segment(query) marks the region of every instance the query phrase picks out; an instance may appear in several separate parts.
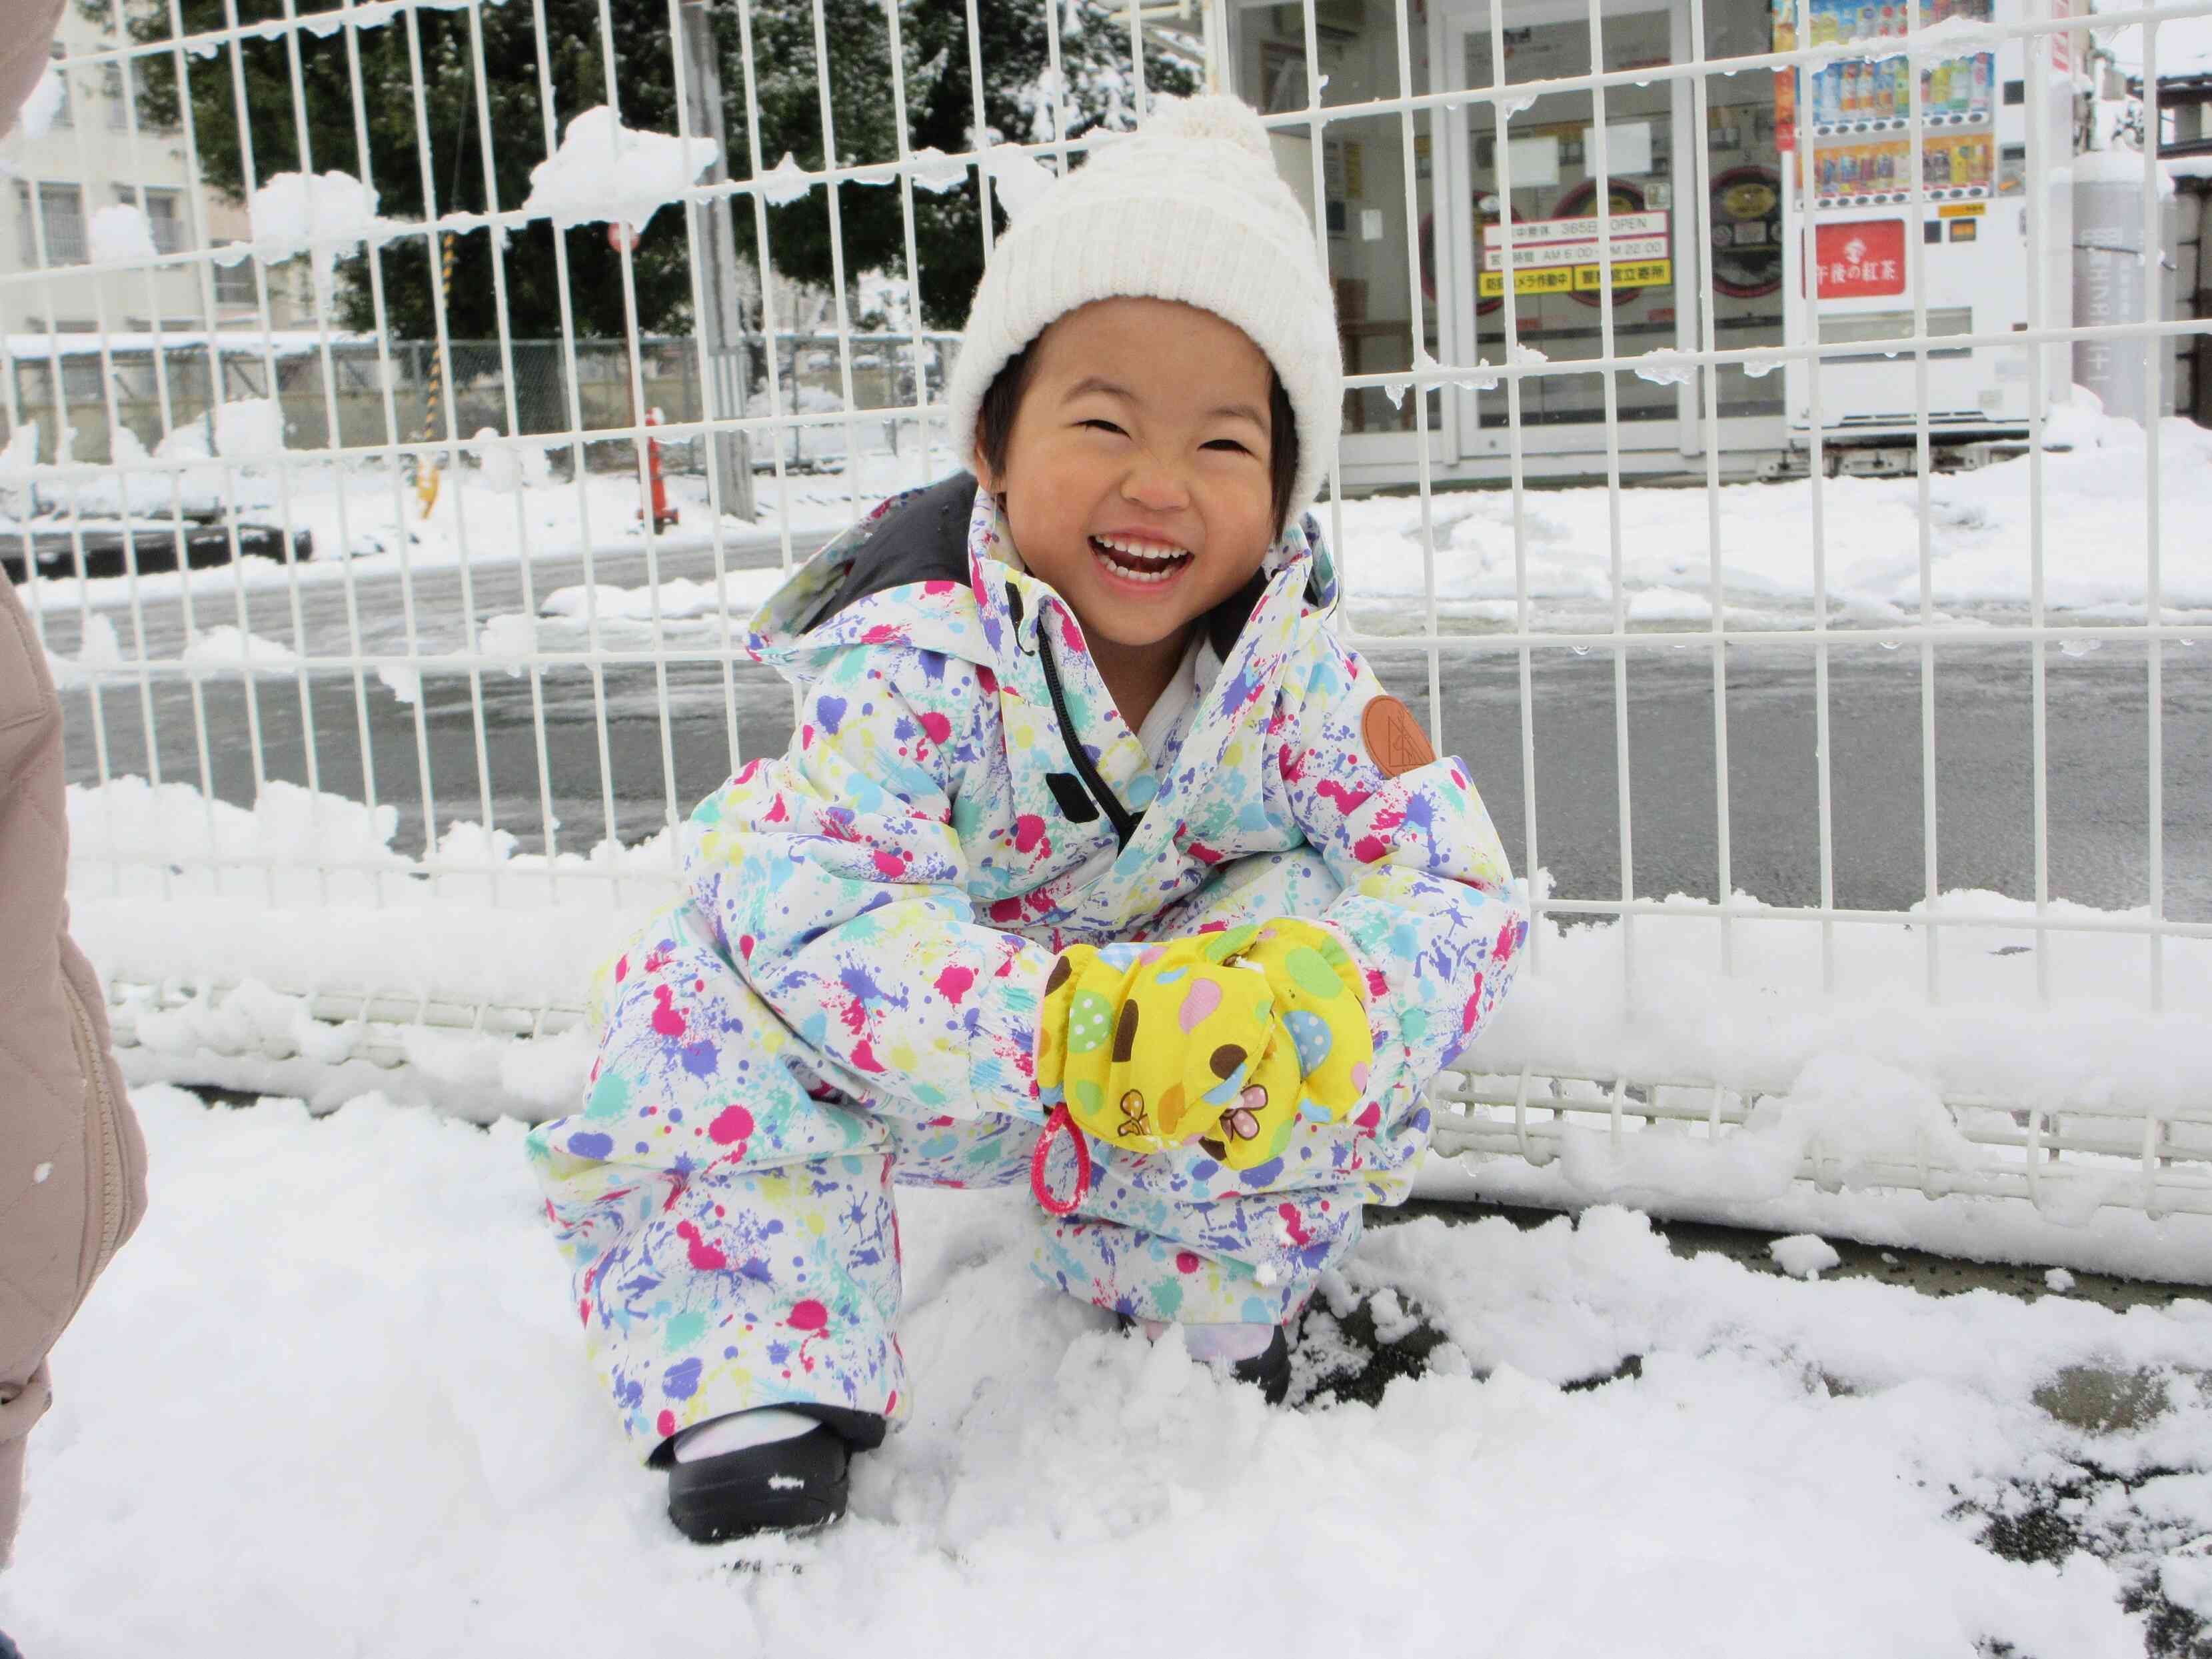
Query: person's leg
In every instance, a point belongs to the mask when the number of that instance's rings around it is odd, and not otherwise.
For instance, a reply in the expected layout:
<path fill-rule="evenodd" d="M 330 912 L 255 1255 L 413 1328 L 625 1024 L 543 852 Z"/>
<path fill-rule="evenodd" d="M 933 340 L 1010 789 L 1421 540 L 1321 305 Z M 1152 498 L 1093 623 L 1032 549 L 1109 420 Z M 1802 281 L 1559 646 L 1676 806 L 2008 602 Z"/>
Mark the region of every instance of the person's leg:
<path fill-rule="evenodd" d="M 793 1406 L 823 1416 L 866 1444 L 871 1419 L 896 1420 L 905 1413 L 903 1364 L 894 1332 L 900 1293 L 896 1218 L 890 1187 L 891 1137 L 886 1119 L 825 1089 L 807 1068 L 805 1046 L 717 957 L 702 927 L 679 906 L 639 941 L 609 992 L 611 1041 L 602 1050 L 582 1111 L 535 1128 L 527 1145 L 561 1248 L 569 1261 L 587 1348 L 634 1442 L 652 1462 L 678 1431 L 754 1407 Z"/>
<path fill-rule="evenodd" d="M 1093 1186 L 1075 1212 L 1061 1219 L 1042 1215 L 1035 1271 L 1066 1292 L 1133 1318 L 1200 1325 L 1285 1323 L 1303 1308 L 1322 1272 L 1342 1259 L 1360 1236 L 1363 1201 L 1396 1202 L 1405 1195 L 1407 1167 L 1427 1140 L 1428 1111 L 1421 1103 L 1387 1123 L 1371 1103 L 1347 1123 L 1299 1127 L 1283 1157 L 1245 1170 L 1230 1170 L 1193 1145 L 1167 1153 L 1139 1155 L 1092 1141 Z M 1318 918 L 1342 890 L 1317 853 L 1302 849 L 1225 866 L 1206 885 L 1156 919 L 1146 936 L 1161 939 L 1283 915 Z"/>
<path fill-rule="evenodd" d="M 21 1383 L 0 1383 L 0 1569 L 10 1564 L 22 1503 L 26 1444 L 30 1429 L 47 1408 L 52 1398 L 51 1377 L 43 1359 Z"/>

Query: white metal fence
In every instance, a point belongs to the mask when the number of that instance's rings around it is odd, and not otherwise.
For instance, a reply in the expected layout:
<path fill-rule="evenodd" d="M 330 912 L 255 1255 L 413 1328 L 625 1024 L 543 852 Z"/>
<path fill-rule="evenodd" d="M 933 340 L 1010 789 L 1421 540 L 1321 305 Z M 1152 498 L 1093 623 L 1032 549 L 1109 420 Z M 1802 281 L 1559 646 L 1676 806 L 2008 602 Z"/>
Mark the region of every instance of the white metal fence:
<path fill-rule="evenodd" d="M 297 1066 L 412 1069 L 495 1103 L 532 1098 L 527 1066 L 440 1046 L 453 1032 L 556 1037 L 580 1018 L 583 957 L 670 889 L 674 836 L 690 804 L 772 728 L 779 694 L 731 638 L 772 576 L 890 489 L 951 465 L 921 221 L 965 200 L 986 254 L 993 167 L 1018 147 L 1051 167 L 1075 162 L 1143 107 L 1163 75 L 1231 87 L 1304 144 L 1318 246 L 1388 241 L 1407 292 L 1395 365 L 1346 384 L 1380 423 L 1337 468 L 1370 480 L 1395 465 L 1412 491 L 1392 544 L 1419 572 L 1418 590 L 1376 581 L 1379 503 L 1335 488 L 1321 512 L 1349 574 L 1346 634 L 1387 661 L 1410 658 L 1440 749 L 1488 741 L 1502 728 L 1508 758 L 1477 769 L 1519 867 L 1545 867 L 1540 804 L 1564 789 L 1612 820 L 1606 876 L 1532 891 L 1531 985 L 1519 1009 L 1437 1091 L 1437 1145 L 1534 1164 L 1572 1154 L 1582 1189 L 1631 1191 L 1657 1208 L 1773 1194 L 1698 1174 L 1779 1146 L 1790 1177 L 1942 1194 L 2014 1194 L 2078 1222 L 2101 1209 L 2212 1213 L 2212 1089 L 2199 999 L 2212 987 L 2208 872 L 2166 854 L 2170 823 L 2201 847 L 2205 779 L 2168 787 L 2206 709 L 2194 666 L 2212 616 L 2195 562 L 2201 526 L 2170 523 L 2176 468 L 2207 452 L 2114 447 L 2112 465 L 2140 469 L 2103 605 L 2052 602 L 2046 447 L 2067 351 L 2117 342 L 2154 364 L 2208 325 L 2149 313 L 2083 325 L 2056 303 L 2084 20 L 2032 9 L 1963 22 L 1931 6 L 1881 47 L 1925 68 L 1949 52 L 2019 51 L 2027 117 L 2018 192 L 2027 309 L 2003 325 L 1931 325 L 1926 263 L 1942 242 L 1905 239 L 1908 317 L 1871 350 L 1863 332 L 1823 339 L 1817 304 L 1800 331 L 1731 345 L 1721 337 L 1715 207 L 1715 100 L 1741 102 L 1739 78 L 1875 61 L 1791 0 L 1797 45 L 1712 50 L 1719 0 L 1660 7 L 1675 44 L 1665 59 L 1605 68 L 1616 7 L 966 2 L 956 41 L 918 67 L 902 34 L 959 9 L 678 0 L 643 22 L 604 0 L 402 1 L 211 11 L 114 3 L 103 27 L 73 23 L 63 76 L 75 120 L 0 147 L 32 183 L 69 163 L 98 200 L 100 168 L 147 185 L 173 149 L 195 240 L 176 252 L 135 245 L 128 217 L 93 224 L 82 264 L 20 213 L 25 257 L 0 276 L 6 549 L 62 673 L 85 787 L 74 808 L 79 921 L 110 975 L 120 1031 L 143 1074 L 281 1085 Z M 1591 198 L 1624 211 L 1607 102 L 1667 89 L 1675 313 L 1663 344 L 1616 337 L 1622 302 L 1595 303 L 1571 359 L 1532 349 L 1517 276 L 1468 301 L 1478 279 L 1479 233 L 1445 246 L 1466 213 L 1514 199 L 1516 167 L 1554 167 L 1511 125 L 1541 98 L 1586 96 Z M 1978 612 L 1943 600 L 1946 437 L 1931 415 L 1930 367 L 1996 359 L 2024 376 L 2014 546 L 2027 574 L 2016 602 Z M 2141 661 L 2095 695 L 2117 701 L 2140 759 L 2132 897 L 2082 905 L 2053 880 L 2051 658 Z M 585 286 L 574 240 L 505 182 L 507 156 L 556 166 L 592 105 L 664 112 L 670 145 L 719 132 L 733 171 L 690 165 L 647 239 L 611 238 L 612 261 Z M 2007 651 L 2027 718 L 2027 868 L 2008 894 L 1946 891 L 1946 661 Z M 1844 429 L 1822 413 L 1837 363 L 1909 363 L 1911 416 L 1887 452 L 1905 454 L 1916 592 L 1875 614 L 1831 582 L 1869 499 L 1834 466 Z M 1896 754 L 1909 899 L 1853 902 L 1839 824 L 1838 674 L 1873 663 L 1917 669 L 1917 743 Z M 1793 896 L 1738 860 L 1746 756 L 1731 750 L 1747 676 L 1796 678 L 1809 718 L 1809 888 Z M 1700 742 L 1702 902 L 1640 878 L 1638 804 L 1653 792 L 1630 733 L 1653 670 L 1709 666 Z M 1918 1072 L 1955 1130 L 1777 1140 L 1757 1126 L 1814 1050 L 1868 1048 Z M 1727 480 L 1743 475 L 1727 386 L 1784 367 L 1808 391 L 1810 424 L 1764 439 L 1802 477 L 1771 523 Z M 1680 402 L 1677 471 L 1702 507 L 1702 556 L 1668 586 L 1637 575 L 1644 526 L 1692 497 L 1638 486 L 1655 468 L 1623 398 Z M 488 250 L 491 343 L 464 348 L 450 313 L 470 296 L 417 280 L 434 368 L 412 397 L 391 312 L 409 270 L 433 270 L 453 246 Z M 218 112 L 245 198 L 272 182 L 261 147 L 320 174 L 308 208 L 289 216 L 269 198 L 226 246 L 206 139 Z M 1483 447 L 1504 493 L 1481 498 L 1501 551 L 1480 592 L 1439 583 L 1476 499 L 1437 488 Z M 1565 470 L 1602 481 L 1581 609 L 1536 574 L 1577 532 L 1534 481 Z M 1890 191 L 1906 222 L 1974 190 L 1933 184 L 1911 76 L 1883 92 L 1907 165 Z M 1600 763 L 1554 752 L 1546 686 L 1609 668 Z M 1586 68 L 1462 84 L 1461 43 L 1504 66 L 1539 24 L 1587 31 Z M 1804 592 L 1762 609 L 1731 572 L 1730 548 L 1802 526 Z M 708 450 L 731 434 L 749 445 L 682 489 L 668 534 L 643 533 L 653 444 Z M 88 107 L 112 66 L 185 87 L 172 131 L 131 102 L 95 145 Z M 732 386 L 715 342 L 819 333 L 808 374 Z M 1386 135 L 1403 207 L 1358 209 L 1340 131 Z M 847 255 L 855 186 L 893 191 L 899 204 L 886 256 L 865 270 Z M 828 280 L 790 283 L 774 215 L 819 204 Z M 2148 131 L 2156 132 L 2160 27 L 2212 17 L 2212 3 L 2098 16 L 2140 29 Z M 214 398 L 232 356 L 256 365 L 263 389 L 309 364 L 314 410 Z M 1572 466 L 1527 401 L 1571 383 L 1599 434 Z M 914 145 L 925 78 L 964 83 L 965 145 Z M 811 74 L 815 165 L 801 165 L 763 113 L 794 106 L 767 83 Z M 985 38 L 994 31 L 1042 52 L 1035 75 L 995 92 Z M 346 191 L 416 174 L 423 210 L 379 218 Z M 2142 249 L 2159 247 L 2168 179 L 2155 155 L 2139 162 Z M 1814 144 L 1776 150 L 1791 200 L 1820 198 Z M 884 153 L 853 153 L 839 121 L 887 100 Z M 521 16 L 535 80 L 511 83 L 487 69 Z M 681 290 L 662 313 L 695 325 L 657 340 L 640 295 L 654 281 Z M 558 322 L 542 348 L 513 328 L 524 289 Z M 649 425 L 671 360 L 695 399 Z M 763 63 L 759 31 L 807 46 L 811 64 Z M 617 306 L 625 323 L 611 359 L 584 318 Z M 533 352 L 558 367 L 549 396 L 519 396 Z M 1620 289 L 1612 240 L 1595 241 L 1593 287 Z M 1346 73 L 1348 98 L 1322 83 L 1363 51 L 1380 91 Z M 623 474 L 592 474 L 584 450 L 627 446 Z M 596 83 L 557 89 L 554 63 L 592 60 Z M 594 404 L 592 364 L 616 364 L 615 400 Z M 1462 173 L 1482 138 L 1492 173 L 1479 189 Z M 2042 1057 L 2057 1034 L 2087 1057 L 2070 1067 Z M 983 131 L 1009 99 L 1030 131 Z M 2189 549 L 2186 592 L 2165 574 L 2169 550 Z M 319 136 L 350 134 L 346 156 L 316 154 Z M 1821 214 L 1784 219 L 1805 249 Z"/>

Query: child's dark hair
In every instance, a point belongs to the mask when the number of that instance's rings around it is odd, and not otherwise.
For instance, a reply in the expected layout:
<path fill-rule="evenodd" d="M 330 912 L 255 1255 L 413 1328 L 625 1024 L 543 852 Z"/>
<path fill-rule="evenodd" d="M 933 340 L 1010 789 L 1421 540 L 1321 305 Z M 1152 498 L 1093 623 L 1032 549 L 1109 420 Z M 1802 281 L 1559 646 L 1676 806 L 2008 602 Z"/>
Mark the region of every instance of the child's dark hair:
<path fill-rule="evenodd" d="M 987 390 L 981 404 L 979 448 L 982 458 L 994 473 L 1004 475 L 1015 418 L 1034 365 L 1035 341 L 1006 362 Z M 1284 526 L 1299 467 L 1299 444 L 1294 411 L 1282 381 L 1271 365 L 1269 399 L 1270 449 L 1269 463 L 1273 521 L 1278 535 Z"/>

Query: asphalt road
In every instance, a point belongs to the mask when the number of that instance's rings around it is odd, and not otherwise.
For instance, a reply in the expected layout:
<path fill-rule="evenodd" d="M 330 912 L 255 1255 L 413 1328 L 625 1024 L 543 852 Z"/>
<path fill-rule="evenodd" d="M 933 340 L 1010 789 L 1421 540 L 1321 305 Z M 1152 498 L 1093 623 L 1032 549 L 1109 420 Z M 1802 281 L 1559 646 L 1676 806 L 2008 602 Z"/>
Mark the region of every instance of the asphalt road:
<path fill-rule="evenodd" d="M 611 831 L 635 840 L 687 811 L 732 769 L 730 710 L 740 757 L 781 749 L 792 727 L 789 689 L 765 670 L 702 662 L 668 666 L 665 745 L 653 668 L 548 669 L 534 681 L 496 671 L 426 678 L 419 708 L 343 672 L 258 679 L 161 680 L 112 686 L 100 695 L 109 774 L 148 773 L 149 734 L 165 779 L 209 784 L 221 799 L 250 803 L 257 787 L 249 720 L 258 726 L 265 776 L 307 782 L 309 720 L 322 789 L 393 805 L 403 851 L 422 848 L 427 771 L 430 813 L 439 824 L 491 815 L 529 851 L 543 848 L 549 805 L 560 848 L 581 852 Z M 2084 657 L 2048 650 L 2049 865 L 2052 895 L 2109 908 L 2148 902 L 2148 747 L 2144 648 L 2122 638 Z M 2025 646 L 1944 647 L 1935 674 L 1939 886 L 2033 895 L 2031 655 Z M 1836 902 L 1844 907 L 1898 908 L 1924 896 L 1921 663 L 1911 647 L 1834 650 L 1830 692 Z M 1813 653 L 1788 647 L 1733 647 L 1728 670 L 1732 885 L 1774 903 L 1820 902 Z M 1695 647 L 1630 654 L 1628 697 L 1635 891 L 1718 896 L 1711 653 Z M 1547 648 L 1533 667 L 1536 839 L 1561 897 L 1614 898 L 1621 893 L 1613 659 Z M 2166 911 L 2175 920 L 2212 921 L 2212 637 L 2164 653 Z M 1439 671 L 1447 745 L 1467 758 L 1519 870 L 1528 866 L 1518 657 L 1502 649 L 1446 656 Z M 424 651 L 460 647 L 488 615 L 525 609 L 524 571 L 512 564 L 475 571 L 467 606 L 456 570 L 418 574 L 410 605 Z M 351 650 L 346 588 L 333 583 L 303 589 L 298 634 L 287 592 L 249 593 L 247 629 L 314 655 Z M 364 651 L 404 653 L 408 621 L 397 579 L 377 574 L 355 585 Z M 1386 683 L 1427 720 L 1429 674 L 1420 651 L 1386 646 L 1370 653 Z M 70 778 L 98 776 L 90 695 L 66 693 Z M 146 607 L 149 654 L 174 655 L 184 636 L 180 601 Z M 583 579 L 580 561 L 544 559 L 526 572 L 536 597 Z M 599 556 L 599 580 L 634 585 L 645 580 L 642 554 Z M 708 552 L 663 553 L 662 577 L 712 575 Z M 234 599 L 195 599 L 199 626 L 238 621 Z M 776 562 L 773 542 L 730 549 L 731 568 Z M 53 649 L 76 649 L 76 618 L 59 612 L 46 620 Z M 697 622 L 672 636 L 691 649 L 712 647 L 715 630 Z M 533 700 L 542 701 L 546 766 L 533 734 Z M 645 635 L 609 632 L 609 643 L 644 644 Z M 130 621 L 112 611 L 130 651 Z M 198 732 L 209 734 L 204 780 Z"/>

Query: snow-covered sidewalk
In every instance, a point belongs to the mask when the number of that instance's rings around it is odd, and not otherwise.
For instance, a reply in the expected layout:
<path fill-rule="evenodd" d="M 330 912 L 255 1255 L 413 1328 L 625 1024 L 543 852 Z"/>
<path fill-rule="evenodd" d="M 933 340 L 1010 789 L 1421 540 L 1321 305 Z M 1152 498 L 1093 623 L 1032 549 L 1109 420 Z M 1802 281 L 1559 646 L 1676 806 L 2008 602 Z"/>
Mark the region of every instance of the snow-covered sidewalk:
<path fill-rule="evenodd" d="M 1923 526 L 1931 601 L 1947 618 L 2027 609 L 2036 589 L 2032 529 L 2040 502 L 2043 595 L 2053 616 L 2068 622 L 2142 622 L 2149 591 L 2148 440 L 2142 428 L 2082 404 L 2055 415 L 2039 489 L 2028 458 L 1928 480 L 1924 514 L 1919 480 L 1850 477 L 1701 488 L 1531 489 L 1516 511 L 1510 491 L 1492 489 L 1358 498 L 1316 509 L 1336 544 L 1350 605 L 1366 627 L 1416 625 L 1432 586 L 1442 619 L 1476 629 L 1517 624 L 1523 583 L 1539 629 L 1609 630 L 1617 592 L 1630 629 L 1713 625 L 1713 565 L 1721 574 L 1721 620 L 1732 629 L 1808 627 L 1816 589 L 1826 589 L 1832 626 L 1883 628 L 1918 616 Z M 642 550 L 638 478 L 629 471 L 588 472 L 581 482 L 553 482 L 495 448 L 448 471 L 433 513 L 421 516 L 411 487 L 385 469 L 257 456 L 237 471 L 204 463 L 179 476 L 188 507 L 234 503 L 251 520 L 312 532 L 315 558 L 291 570 L 272 560 L 140 578 L 139 599 L 341 582 L 413 572 Z M 846 473 L 755 477 L 757 519 L 712 518 L 703 478 L 669 479 L 682 521 L 652 545 L 666 556 L 787 534 L 799 558 L 886 495 L 950 473 L 955 462 L 941 445 L 929 455 L 864 453 Z M 2197 531 L 2212 512 L 2212 430 L 2171 417 L 2158 427 L 2161 612 L 2166 621 L 2191 621 L 2212 611 L 2212 542 Z M 76 520 L 27 517 L 18 481 L 33 484 L 42 511 L 75 501 L 87 529 L 125 527 L 122 492 L 106 475 L 59 483 L 0 457 L 0 540 L 20 536 L 25 521 L 58 536 Z M 55 566 L 36 599 L 47 610 L 122 605 L 131 597 L 125 576 L 76 580 Z M 169 478 L 134 474 L 130 511 L 159 517 L 170 505 Z M 643 589 L 629 602 L 646 615 Z"/>
<path fill-rule="evenodd" d="M 137 1095 L 151 1143 L 152 1210 L 55 1355 L 56 1406 L 31 1440 L 30 1501 L 16 1567 L 0 1581 L 0 1624 L 31 1653 L 409 1655 L 635 1652 L 1082 1654 L 1959 1655 L 2009 1650 L 2052 1659 L 2142 1654 L 2145 1623 L 2122 1605 L 2140 1591 L 2212 1613 L 2212 1411 L 2194 1374 L 2212 1367 L 2212 1304 L 2117 1314 L 2060 1296 L 1928 1297 L 1889 1284 L 1781 1280 L 1714 1256 L 1680 1260 L 1633 1213 L 1604 1209 L 1534 1230 L 1420 1221 L 1372 1232 L 1307 1323 L 1297 1398 L 1348 1353 L 1337 1321 L 1399 1328 L 1419 1303 L 1446 1336 L 1425 1376 L 1391 1382 L 1378 1401 L 1279 1409 L 1030 1282 L 1022 1262 L 1023 1194 L 903 1193 L 907 1319 L 918 1415 L 910 1430 L 856 1464 L 852 1519 L 817 1540 L 699 1549 L 661 1517 L 661 1478 L 641 1468 L 586 1373 L 567 1287 L 510 1120 L 489 1130 L 367 1097 L 319 1120 L 293 1103 L 225 1111 L 160 1086 Z M 2098 1434 L 2063 1426 L 2032 1402 L 2038 1386 L 2080 1364 L 2164 1372 L 2168 1409 L 2146 1427 Z M 2107 1501 L 2072 1506 L 2069 1525 L 2112 1557 L 2024 1565 L 1978 1547 L 1990 1520 L 2041 1503 L 2095 1465 Z"/>

